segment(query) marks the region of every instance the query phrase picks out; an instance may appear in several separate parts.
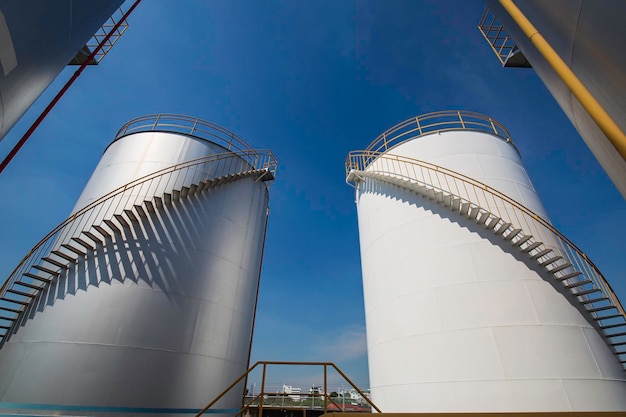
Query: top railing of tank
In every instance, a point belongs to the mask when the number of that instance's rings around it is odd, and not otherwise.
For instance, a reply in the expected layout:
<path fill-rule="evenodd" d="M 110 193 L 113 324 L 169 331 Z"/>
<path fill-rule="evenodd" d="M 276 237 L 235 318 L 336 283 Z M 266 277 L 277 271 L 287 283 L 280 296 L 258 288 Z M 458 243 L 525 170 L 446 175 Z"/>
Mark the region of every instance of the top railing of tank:
<path fill-rule="evenodd" d="M 484 132 L 492 134 L 509 143 L 517 150 L 507 129 L 500 123 L 490 117 L 479 113 L 459 110 L 450 110 L 446 111 L 434 112 L 411 118 L 404 121 L 390 128 L 377 137 L 365 150 L 376 153 L 379 152 L 385 152 L 394 147 L 407 140 L 429 134 L 446 131 L 463 130 Z"/>
<path fill-rule="evenodd" d="M 129 121 L 120 128 L 116 134 L 113 143 L 125 136 L 136 133 L 154 131 L 158 131 L 180 133 L 196 137 L 213 142 L 225 148 L 230 151 L 254 151 L 254 149 L 242 138 L 230 131 L 214 123 L 194 117 L 177 114 L 167 114 L 154 114 L 142 116 Z"/>

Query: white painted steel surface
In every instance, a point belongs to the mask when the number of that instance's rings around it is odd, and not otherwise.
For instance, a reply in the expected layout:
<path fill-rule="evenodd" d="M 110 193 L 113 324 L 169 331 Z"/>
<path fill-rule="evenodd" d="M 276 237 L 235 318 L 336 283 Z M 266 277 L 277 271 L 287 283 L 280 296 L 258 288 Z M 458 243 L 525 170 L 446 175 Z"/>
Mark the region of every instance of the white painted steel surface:
<path fill-rule="evenodd" d="M 168 415 L 162 409 L 183 408 L 201 408 L 237 378 L 247 368 L 268 207 L 268 192 L 266 183 L 245 178 L 213 188 L 152 213 L 124 233 L 81 261 L 46 294 L 39 308 L 0 350 L 0 402 L 98 407 L 137 407 L 161 409 L 159 415 Z M 224 148 L 204 140 L 174 133 L 144 132 L 126 136 L 109 146 L 73 211 L 127 182 L 171 165 L 212 154 L 226 152 Z M 213 408 L 235 408 L 241 405 L 243 383 Z"/>
<path fill-rule="evenodd" d="M 626 133 L 626 74 L 623 70 L 626 66 L 626 56 L 623 52 L 626 41 L 626 26 L 623 19 L 626 14 L 626 2 L 619 0 L 516 0 L 515 3 L 550 44 L 622 130 Z M 486 4 L 513 38 L 535 70 L 621 193 L 626 198 L 626 163 L 567 87 L 500 4 L 498 0 L 485 0 Z"/>
<path fill-rule="evenodd" d="M 624 371 L 599 334 L 571 303 L 551 285 L 552 278 L 525 261 L 529 257 L 501 237 L 454 212 L 416 194 L 376 180 L 359 182 L 356 194 L 361 251 L 372 400 L 385 412 L 441 412 L 626 410 L 626 384 Z M 491 134 L 465 131 L 450 131 L 428 135 L 404 142 L 387 152 L 437 164 L 483 182 L 516 200 L 547 219 L 544 209 L 514 147 Z"/>

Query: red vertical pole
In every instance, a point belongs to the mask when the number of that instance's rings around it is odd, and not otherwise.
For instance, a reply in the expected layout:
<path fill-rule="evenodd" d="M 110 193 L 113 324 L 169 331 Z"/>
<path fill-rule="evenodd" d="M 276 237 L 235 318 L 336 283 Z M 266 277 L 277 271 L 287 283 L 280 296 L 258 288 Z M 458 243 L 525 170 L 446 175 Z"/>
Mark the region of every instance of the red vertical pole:
<path fill-rule="evenodd" d="M 136 0 L 130 8 L 126 11 L 121 19 L 115 24 L 111 30 L 98 45 L 85 61 L 81 64 L 79 68 L 56 95 L 27 131 L 0 164 L 0 172 L 1 174 L 9 163 L 30 137 L 39 126 L 44 119 L 69 88 L 80 75 L 88 64 L 104 46 L 127 18 L 142 0 Z"/>

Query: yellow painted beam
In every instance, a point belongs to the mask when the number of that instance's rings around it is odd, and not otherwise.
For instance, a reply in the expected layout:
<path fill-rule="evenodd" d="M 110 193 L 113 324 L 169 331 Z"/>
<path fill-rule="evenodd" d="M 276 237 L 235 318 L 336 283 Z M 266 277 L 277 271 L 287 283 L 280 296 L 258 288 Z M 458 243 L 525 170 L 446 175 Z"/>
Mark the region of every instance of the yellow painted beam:
<path fill-rule="evenodd" d="M 500 3 L 520 28 L 574 95 L 612 144 L 625 161 L 626 159 L 626 136 L 617 124 L 578 78 L 571 69 L 545 39 L 512 0 L 499 0 Z"/>

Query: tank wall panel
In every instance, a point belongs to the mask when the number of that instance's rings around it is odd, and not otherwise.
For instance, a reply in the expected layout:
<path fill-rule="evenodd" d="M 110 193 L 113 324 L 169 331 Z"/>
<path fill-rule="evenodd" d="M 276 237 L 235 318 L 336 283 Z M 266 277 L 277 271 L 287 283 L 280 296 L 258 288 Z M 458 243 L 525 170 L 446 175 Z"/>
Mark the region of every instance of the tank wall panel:
<path fill-rule="evenodd" d="M 265 183 L 244 178 L 209 189 L 147 214 L 122 232 L 105 240 L 70 268 L 43 296 L 0 351 L 0 375 L 13 375 L 10 379 L 0 378 L 0 402 L 53 404 L 95 407 L 201 408 L 246 370 L 252 331 L 268 204 L 268 191 Z M 94 199 L 143 172 L 223 150 L 215 145 L 178 135 L 157 134 L 143 147 L 135 148 L 134 138 L 127 137 L 108 148 L 122 161 L 106 156 L 83 193 Z M 233 408 L 239 406 L 244 387 L 242 382 L 216 407 Z M 159 162 L 157 152 L 146 164 L 142 158 L 136 163 L 132 152 L 145 151 L 142 155 L 150 154 L 154 146 L 165 152 Z M 175 142 L 187 142 L 177 148 Z"/>
<path fill-rule="evenodd" d="M 580 410 L 626 410 L 626 383 L 623 370 L 602 338 L 573 305 L 552 285 L 553 279 L 529 262 L 528 258 L 501 237 L 435 202 L 399 187 L 368 178 L 357 187 L 357 202 L 372 399 L 385 412 L 573 411 Z M 544 216 L 545 212 L 514 148 L 491 135 L 472 132 L 445 132 L 413 139 L 392 149 L 388 152 L 427 161 L 475 178 L 509 195 Z M 588 385 L 589 392 L 610 391 L 601 400 L 580 398 L 578 384 Z M 368 169 L 376 169 L 376 161 Z"/>

